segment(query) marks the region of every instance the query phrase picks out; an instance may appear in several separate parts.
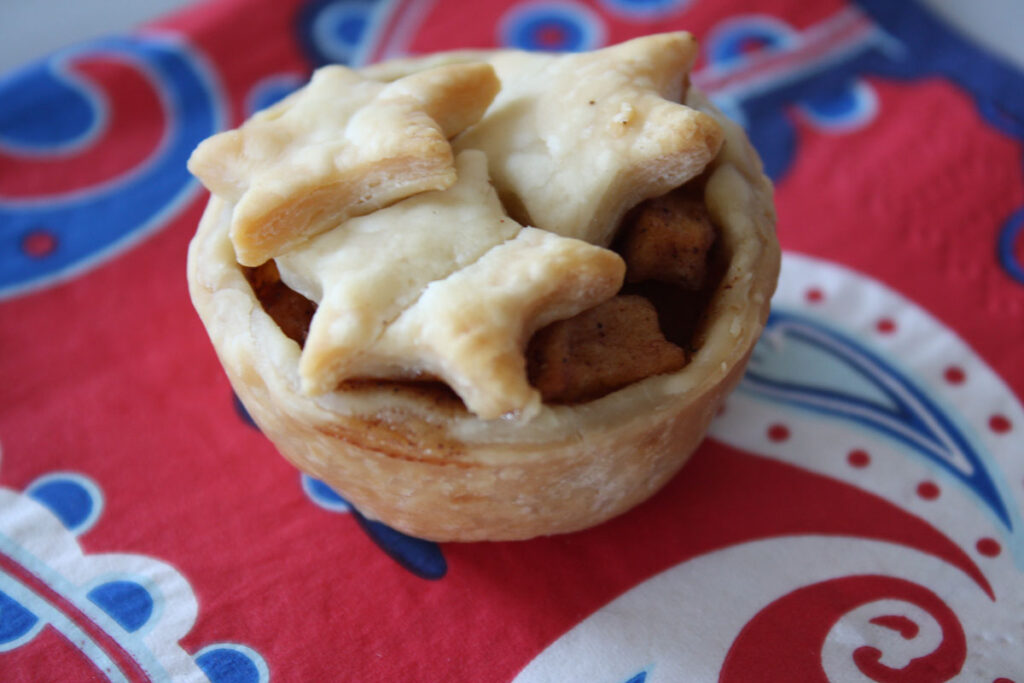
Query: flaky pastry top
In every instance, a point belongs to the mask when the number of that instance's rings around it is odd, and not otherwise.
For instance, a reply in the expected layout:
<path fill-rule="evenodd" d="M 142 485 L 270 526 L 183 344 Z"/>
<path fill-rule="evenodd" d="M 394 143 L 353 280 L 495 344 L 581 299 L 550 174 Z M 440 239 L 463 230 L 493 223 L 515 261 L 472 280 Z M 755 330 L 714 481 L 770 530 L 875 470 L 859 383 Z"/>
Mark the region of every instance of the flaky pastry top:
<path fill-rule="evenodd" d="M 319 395 L 354 377 L 421 378 L 425 375 L 445 380 L 463 399 L 469 409 L 482 417 L 494 418 L 510 412 L 531 413 L 539 407 L 539 394 L 527 381 L 522 349 L 533 332 L 547 323 L 572 316 L 615 294 L 622 284 L 625 265 L 615 252 L 538 229 L 522 227 L 504 213 L 493 187 L 488 183 L 485 156 L 478 150 L 466 150 L 457 158 L 458 182 L 448 190 L 424 193 L 344 224 L 293 249 L 277 260 L 283 281 L 318 304 L 298 367 L 305 391 Z"/>
<path fill-rule="evenodd" d="M 390 83 L 381 83 L 340 65 L 319 69 L 306 87 L 256 115 L 238 129 L 218 134 L 201 143 L 190 158 L 189 169 L 216 196 L 235 203 L 230 234 L 239 263 L 253 267 L 283 253 L 303 240 L 332 228 L 348 218 L 365 214 L 422 191 L 446 189 L 456 182 L 453 155 L 448 139 L 478 120 L 497 92 L 498 82 L 492 68 L 481 62 L 428 69 Z"/>
<path fill-rule="evenodd" d="M 683 104 L 696 47 L 688 33 L 648 36 L 587 54 L 555 55 L 518 52 L 454 53 L 438 58 L 395 62 L 355 72 L 337 66 L 319 70 L 308 87 L 232 132 L 214 137 L 198 149 L 190 167 L 220 200 L 217 211 L 230 222 L 230 239 L 238 262 L 252 266 L 274 257 L 284 282 L 318 304 L 295 374 L 302 393 L 328 401 L 343 380 L 442 378 L 478 420 L 510 416 L 522 421 L 542 414 L 539 396 L 527 381 L 523 350 L 531 334 L 545 324 L 573 316 L 614 296 L 622 284 L 625 264 L 607 247 L 627 209 L 684 184 L 712 166 L 726 135 L 710 107 Z"/>

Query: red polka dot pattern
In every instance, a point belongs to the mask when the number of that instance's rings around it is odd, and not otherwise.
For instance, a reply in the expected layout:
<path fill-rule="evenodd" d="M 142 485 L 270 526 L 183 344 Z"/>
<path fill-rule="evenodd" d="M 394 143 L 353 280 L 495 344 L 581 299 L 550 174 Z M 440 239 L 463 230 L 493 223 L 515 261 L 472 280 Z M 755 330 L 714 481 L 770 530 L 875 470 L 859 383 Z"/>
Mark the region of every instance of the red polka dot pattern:
<path fill-rule="evenodd" d="M 965 372 L 959 366 L 948 366 L 944 373 L 944 378 L 949 384 L 958 385 L 962 384 L 966 378 Z"/>
<path fill-rule="evenodd" d="M 999 434 L 1003 434 L 1009 432 L 1012 428 L 1012 423 L 1003 415 L 997 414 L 990 417 L 989 422 L 989 426 L 992 431 Z"/>
<path fill-rule="evenodd" d="M 859 449 L 850 452 L 847 456 L 847 460 L 850 465 L 856 468 L 863 468 L 868 466 L 871 460 L 870 456 L 866 451 Z"/>
<path fill-rule="evenodd" d="M 994 539 L 986 537 L 978 540 L 976 544 L 976 548 L 979 553 L 987 557 L 995 557 L 999 555 L 1002 549 L 1000 544 Z"/>
<path fill-rule="evenodd" d="M 767 431 L 767 435 L 770 441 L 779 442 L 786 441 L 790 436 L 790 431 L 788 427 L 782 424 L 772 424 Z"/>
<path fill-rule="evenodd" d="M 876 324 L 877 331 L 883 334 L 890 334 L 896 331 L 896 324 L 891 318 L 881 318 Z"/>
<path fill-rule="evenodd" d="M 926 500 L 933 500 L 938 498 L 941 492 L 939 487 L 934 482 L 928 481 L 923 481 L 917 487 L 917 494 L 922 498 Z"/>
<path fill-rule="evenodd" d="M 47 231 L 43 230 L 35 230 L 25 235 L 21 243 L 22 250 L 29 256 L 35 258 L 41 258 L 50 254 L 56 249 L 57 241 L 54 235 Z"/>

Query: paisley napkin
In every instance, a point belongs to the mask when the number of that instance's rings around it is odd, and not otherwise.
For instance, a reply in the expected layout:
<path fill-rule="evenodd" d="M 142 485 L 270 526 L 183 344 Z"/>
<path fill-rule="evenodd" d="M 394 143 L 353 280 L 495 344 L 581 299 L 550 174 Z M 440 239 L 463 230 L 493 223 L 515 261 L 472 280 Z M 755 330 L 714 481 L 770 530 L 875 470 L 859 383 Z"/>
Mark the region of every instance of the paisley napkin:
<path fill-rule="evenodd" d="M 585 681 L 619 683 L 694 681 L 1024 681 L 1021 620 L 1024 613 L 1024 156 L 1024 75 L 913 2 L 881 0 L 527 0 L 214 0 L 137 31 L 80 45 L 0 77 L 0 678 L 6 681 L 93 680 Z M 471 46 L 578 51 L 678 27 L 692 31 L 703 44 L 693 80 L 747 129 L 776 185 L 785 265 L 772 317 L 745 378 L 693 460 L 665 490 L 634 511 L 587 532 L 517 543 L 436 544 L 410 538 L 361 516 L 329 488 L 292 470 L 253 426 L 233 395 L 186 295 L 184 257 L 206 196 L 183 165 L 196 143 L 294 90 L 321 63 L 362 64 L 392 56 Z"/>

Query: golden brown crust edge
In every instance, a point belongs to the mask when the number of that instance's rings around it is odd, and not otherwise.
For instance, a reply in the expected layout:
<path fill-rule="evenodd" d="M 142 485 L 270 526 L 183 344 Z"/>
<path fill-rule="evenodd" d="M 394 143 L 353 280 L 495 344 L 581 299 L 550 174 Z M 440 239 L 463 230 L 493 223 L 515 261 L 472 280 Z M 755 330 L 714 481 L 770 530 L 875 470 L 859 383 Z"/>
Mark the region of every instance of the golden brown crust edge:
<path fill-rule="evenodd" d="M 364 514 L 411 535 L 438 541 L 514 540 L 577 530 L 605 521 L 650 497 L 678 471 L 697 447 L 724 397 L 737 384 L 766 318 L 780 265 L 770 182 L 762 175 L 760 162 L 739 128 L 728 122 L 695 90 L 686 102 L 715 116 L 726 129 L 727 142 L 708 183 L 706 200 L 731 254 L 730 266 L 710 304 L 705 340 L 689 365 L 675 374 L 651 377 L 602 398 L 576 406 L 544 406 L 540 415 L 525 426 L 502 420 L 480 421 L 449 399 L 424 390 L 381 384 L 341 391 L 314 399 L 300 392 L 297 369 L 299 350 L 262 310 L 235 260 L 227 232 L 231 207 L 212 199 L 189 251 L 190 293 L 235 391 L 268 438 L 297 467 L 333 486 Z"/>

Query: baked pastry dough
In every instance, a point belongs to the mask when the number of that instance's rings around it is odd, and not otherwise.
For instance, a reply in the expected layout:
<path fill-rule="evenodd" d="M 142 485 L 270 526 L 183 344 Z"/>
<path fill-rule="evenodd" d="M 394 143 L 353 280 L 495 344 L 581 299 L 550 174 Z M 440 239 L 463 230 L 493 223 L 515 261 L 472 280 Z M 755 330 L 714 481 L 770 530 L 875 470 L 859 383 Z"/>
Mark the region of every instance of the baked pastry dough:
<path fill-rule="evenodd" d="M 419 192 L 448 188 L 456 178 L 449 139 L 479 119 L 500 87 L 492 68 L 482 62 L 431 68 L 387 84 L 368 79 L 343 66 L 329 66 L 317 71 L 308 86 L 254 116 L 239 129 L 219 134 L 201 143 L 189 160 L 189 168 L 214 194 L 235 204 L 230 235 L 240 264 L 254 267 L 352 216 L 362 215 Z"/>
<path fill-rule="evenodd" d="M 710 115 L 680 104 L 698 48 L 691 35 L 680 32 L 648 36 L 593 52 L 561 55 L 507 51 L 485 54 L 477 52 L 452 53 L 428 59 L 427 64 L 485 60 L 494 67 L 503 85 L 484 119 L 455 140 L 455 149 L 482 149 L 488 156 L 490 173 L 516 219 L 524 223 L 595 244 L 607 245 L 625 212 L 643 200 L 659 196 L 697 176 L 717 153 L 722 142 L 721 128 Z M 403 77 L 424 63 L 399 61 L 368 68 L 368 75 L 385 79 Z"/>
<path fill-rule="evenodd" d="M 292 250 L 277 260 L 284 282 L 318 304 L 298 367 L 304 391 L 321 395 L 351 377 L 415 378 L 427 375 L 445 380 L 473 412 L 486 420 L 517 411 L 522 418 L 537 411 L 541 395 L 527 383 L 523 348 L 532 333 L 548 323 L 573 316 L 614 295 L 622 284 L 625 268 L 621 258 L 612 251 L 534 228 L 524 228 L 506 216 L 487 175 L 484 153 L 469 149 L 458 156 L 458 183 L 448 190 L 424 193 L 362 217 L 352 219 Z"/>
<path fill-rule="evenodd" d="M 438 540 L 516 539 L 582 529 L 621 513 L 655 493 L 682 465 L 699 443 L 722 398 L 737 383 L 767 315 L 780 264 L 771 186 L 741 129 L 729 122 L 694 88 L 685 86 L 694 46 L 686 33 L 644 38 L 590 55 L 549 56 L 510 52 L 454 54 L 371 67 L 359 77 L 397 82 L 445 66 L 491 63 L 502 80 L 502 92 L 481 120 L 456 139 L 458 182 L 446 189 L 424 192 L 364 216 L 343 221 L 276 258 L 284 283 L 319 305 L 304 347 L 283 332 L 258 299 L 230 239 L 240 205 L 225 196 L 212 197 L 189 251 L 190 293 L 235 390 L 261 428 L 292 463 L 333 486 L 365 514 L 412 535 Z M 717 280 L 707 293 L 703 321 L 678 370 L 645 377 L 601 396 L 561 404 L 541 403 L 525 379 L 523 351 L 534 329 L 608 301 L 622 283 L 622 259 L 608 248 L 623 214 L 638 203 L 690 181 L 716 228 Z M 565 92 L 573 68 L 600 82 L 554 105 L 544 101 Z M 627 133 L 600 135 L 618 117 L 626 119 Z M 503 139 L 523 135 L 525 157 Z M 544 117 L 564 117 L 579 124 L 564 127 Z M 592 178 L 569 182 L 593 166 Z M 488 186 L 485 160 L 498 194 Z M 618 74 L 603 86 L 605 70 Z M 502 214 L 502 204 L 519 222 Z"/>

